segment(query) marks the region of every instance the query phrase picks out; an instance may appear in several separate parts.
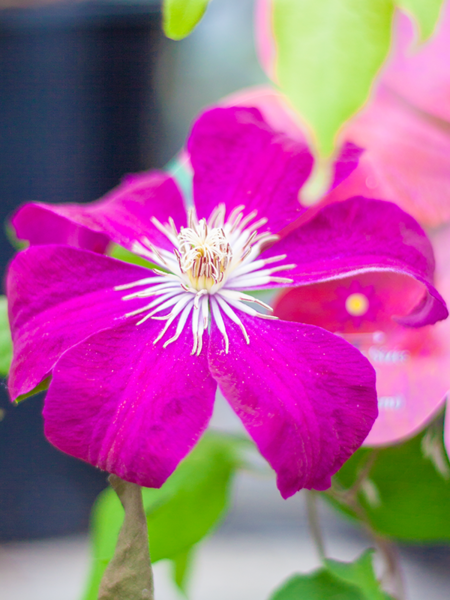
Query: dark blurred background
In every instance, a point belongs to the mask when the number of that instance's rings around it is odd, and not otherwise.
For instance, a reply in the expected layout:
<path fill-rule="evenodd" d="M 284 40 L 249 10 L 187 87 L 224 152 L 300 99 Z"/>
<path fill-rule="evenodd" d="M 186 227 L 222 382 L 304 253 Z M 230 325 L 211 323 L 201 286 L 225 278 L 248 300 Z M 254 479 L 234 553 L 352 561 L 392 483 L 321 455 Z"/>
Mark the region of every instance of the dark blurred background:
<path fill-rule="evenodd" d="M 155 74 L 164 39 L 161 32 L 159 3 L 99 3 L 57 4 L 41 7 L 0 11 L 0 219 L 2 223 L 21 202 L 32 200 L 51 202 L 84 202 L 94 200 L 116 184 L 124 173 L 160 165 L 161 118 L 155 90 Z M 1 396 L 4 417 L 0 427 L 0 539 L 8 540 L 51 536 L 86 529 L 91 502 L 106 483 L 104 474 L 55 450 L 43 437 L 41 415 L 43 395 L 30 399 L 18 407 L 11 406 L 4 385 Z M 0 239 L 0 257 L 2 274 L 14 250 L 3 234 Z"/>

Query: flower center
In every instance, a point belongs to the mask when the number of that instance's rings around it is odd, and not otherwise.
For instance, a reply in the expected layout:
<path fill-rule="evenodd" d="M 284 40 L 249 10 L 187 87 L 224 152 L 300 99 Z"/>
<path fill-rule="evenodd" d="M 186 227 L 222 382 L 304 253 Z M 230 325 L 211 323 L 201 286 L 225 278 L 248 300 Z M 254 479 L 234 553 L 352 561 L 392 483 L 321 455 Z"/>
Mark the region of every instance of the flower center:
<path fill-rule="evenodd" d="M 226 321 L 232 321 L 240 328 L 248 344 L 250 339 L 238 313 L 266 319 L 277 318 L 254 309 L 251 305 L 259 305 L 272 312 L 271 306 L 242 291 L 268 286 L 272 283 L 291 283 L 292 279 L 276 276 L 277 272 L 292 269 L 295 265 L 283 263 L 287 255 L 272 256 L 265 259 L 258 258 L 264 247 L 279 238 L 267 231 L 258 234 L 258 229 L 267 223 L 266 217 L 256 220 L 257 210 L 245 214 L 245 206 L 237 206 L 225 220 L 226 211 L 224 205 L 218 205 L 208 219 L 198 220 L 193 209 L 188 212 L 188 225 L 178 231 L 172 218 L 162 225 L 155 217 L 151 219 L 153 225 L 167 237 L 173 245 L 173 252 L 154 246 L 146 236 L 133 243 L 133 251 L 160 267 L 152 269 L 154 274 L 150 277 L 114 288 L 119 291 L 138 287 L 138 291 L 124 295 L 122 300 L 154 298 L 140 308 L 126 314 L 127 318 L 142 315 L 137 326 L 149 319 L 165 320 L 165 325 L 153 343 L 160 342 L 175 319 L 177 323 L 174 335 L 164 343 L 164 347 L 178 339 L 190 318 L 194 344 L 191 353 L 199 355 L 202 349 L 202 338 L 209 325 L 210 319 L 214 320 L 225 341 L 225 352 L 229 352 L 229 340 L 226 328 Z"/>
<path fill-rule="evenodd" d="M 179 250 L 174 251 L 179 261 L 180 271 L 188 277 L 190 287 L 197 291 L 204 290 L 211 291 L 214 285 L 222 283 L 227 268 L 231 261 L 233 254 L 223 228 L 217 228 L 209 229 L 205 218 L 197 224 L 192 222 L 192 227 L 183 228 L 177 237 Z"/>

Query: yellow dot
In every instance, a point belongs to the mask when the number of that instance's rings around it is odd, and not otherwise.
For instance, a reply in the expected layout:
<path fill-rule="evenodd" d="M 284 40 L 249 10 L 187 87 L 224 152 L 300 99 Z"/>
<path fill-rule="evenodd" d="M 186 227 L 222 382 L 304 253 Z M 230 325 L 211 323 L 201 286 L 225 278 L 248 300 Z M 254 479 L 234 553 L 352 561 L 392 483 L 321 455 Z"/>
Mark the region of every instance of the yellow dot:
<path fill-rule="evenodd" d="M 348 296 L 345 303 L 345 307 L 348 313 L 353 316 L 360 316 L 364 315 L 367 311 L 369 307 L 369 302 L 367 298 L 364 294 L 358 293 L 353 293 Z"/>

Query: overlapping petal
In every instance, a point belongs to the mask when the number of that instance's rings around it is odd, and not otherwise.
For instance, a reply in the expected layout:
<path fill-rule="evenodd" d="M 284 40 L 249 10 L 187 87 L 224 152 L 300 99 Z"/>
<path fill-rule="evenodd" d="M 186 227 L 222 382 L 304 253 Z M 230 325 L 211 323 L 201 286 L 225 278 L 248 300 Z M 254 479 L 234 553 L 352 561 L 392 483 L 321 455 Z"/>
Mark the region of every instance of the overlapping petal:
<path fill-rule="evenodd" d="M 283 497 L 287 498 L 302 488 L 326 489 L 330 484 L 330 478 L 359 446 L 367 435 L 377 415 L 374 372 L 368 361 L 348 343 L 317 327 L 284 322 L 260 322 L 241 313 L 240 317 L 249 335 L 250 345 L 246 343 L 239 328 L 226 317 L 226 325 L 230 341 L 230 352 L 226 355 L 222 335 L 213 323 L 208 359 L 211 371 L 222 392 L 242 421 L 261 452 L 277 473 L 277 483 Z"/>
<path fill-rule="evenodd" d="M 450 388 L 450 379 L 449 374 L 450 360 L 448 344 L 448 324 L 445 322 L 419 331 L 398 329 L 376 339 L 370 343 L 367 339 L 362 342 L 359 348 L 371 361 L 377 373 L 377 387 L 379 403 L 379 417 L 364 444 L 374 446 L 396 443 L 415 435 L 429 422 L 444 405 L 447 393 Z"/>
<path fill-rule="evenodd" d="M 331 281 L 284 291 L 276 301 L 275 314 L 281 318 L 321 326 L 344 337 L 368 358 L 376 371 L 379 415 L 365 442 L 366 445 L 382 445 L 397 442 L 413 435 L 427 423 L 443 405 L 446 394 L 450 387 L 450 321 L 446 320 L 439 324 L 418 329 L 405 328 L 395 322 L 393 316 L 403 313 L 411 302 L 410 295 L 415 295 L 414 282 L 407 278 L 401 278 L 389 273 L 374 274 L 370 273 L 338 281 Z M 357 294 L 362 294 L 366 299 L 367 305 L 363 312 L 352 314 L 347 301 Z"/>
<path fill-rule="evenodd" d="M 115 291 L 116 286 L 151 277 L 151 271 L 84 250 L 63 246 L 46 245 L 32 247 L 18 254 L 10 265 L 7 277 L 7 288 L 10 321 L 14 347 L 14 352 L 8 386 L 13 399 L 34 389 L 51 371 L 55 363 L 65 351 L 87 337 L 124 319 L 125 315 L 144 303 L 146 299 L 123 301 L 124 292 Z"/>
<path fill-rule="evenodd" d="M 45 433 L 49 440 L 60 449 L 124 479 L 148 487 L 160 487 L 181 460 L 195 444 L 208 423 L 212 413 L 216 384 L 209 373 L 205 348 L 200 356 L 191 356 L 192 330 L 188 325 L 177 342 L 164 348 L 162 344 L 152 344 L 161 325 L 152 321 L 139 326 L 129 321 L 94 335 L 67 351 L 54 368 L 52 382 L 45 401 L 44 412 Z"/>
<path fill-rule="evenodd" d="M 67 204 L 55 205 L 39 203 L 26 204 L 18 210 L 12 219 L 12 224 L 19 239 L 26 240 L 33 244 L 62 243 L 96 251 L 104 251 L 108 241 L 112 241 L 132 251 L 136 240 L 147 239 L 160 247 L 171 249 L 171 245 L 167 238 L 152 222 L 152 216 L 164 224 L 171 217 L 178 228 L 186 225 L 186 212 L 181 194 L 175 182 L 169 175 L 158 172 L 150 172 L 141 174 L 127 176 L 120 185 L 98 201 L 88 204 Z"/>
<path fill-rule="evenodd" d="M 398 321 L 413 327 L 427 325 L 446 318 L 448 313 L 445 303 L 433 285 L 434 261 L 432 246 L 422 229 L 414 219 L 392 203 L 356 197 L 343 202 L 326 206 L 312 219 L 286 236 L 262 254 L 261 258 L 282 255 L 287 256 L 281 263 L 296 265 L 287 272 L 294 285 L 303 285 L 367 272 L 385 271 L 410 276 L 420 283 L 415 301 L 407 315 L 397 317 Z"/>
<path fill-rule="evenodd" d="M 346 137 L 366 149 L 360 164 L 355 172 L 334 191 L 328 201 L 347 198 L 356 193 L 364 193 L 384 199 L 394 201 L 425 225 L 435 225 L 450 220 L 450 187 L 448 174 L 450 170 L 450 123 L 444 123 L 405 101 L 402 97 L 385 86 L 381 84 L 368 108 L 349 124 L 346 131 Z"/>

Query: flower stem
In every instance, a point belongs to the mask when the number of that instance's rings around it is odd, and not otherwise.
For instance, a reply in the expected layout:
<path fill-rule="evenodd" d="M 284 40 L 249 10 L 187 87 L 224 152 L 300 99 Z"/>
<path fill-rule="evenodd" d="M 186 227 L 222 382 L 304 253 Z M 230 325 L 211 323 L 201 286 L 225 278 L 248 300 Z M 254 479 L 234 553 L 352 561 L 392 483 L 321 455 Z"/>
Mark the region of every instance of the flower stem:
<path fill-rule="evenodd" d="M 326 557 L 324 543 L 319 521 L 317 506 L 317 498 L 315 492 L 311 491 L 306 491 L 306 500 L 308 520 L 310 531 L 316 547 L 319 557 L 323 562 Z"/>
<path fill-rule="evenodd" d="M 125 513 L 124 520 L 119 535 L 114 555 L 104 573 L 100 586 L 98 600 L 154 600 L 153 577 L 150 559 L 146 518 L 143 505 L 141 488 L 135 484 L 126 482 L 114 475 L 110 475 L 109 481 L 122 503 Z"/>
<path fill-rule="evenodd" d="M 397 548 L 385 538 L 377 534 L 370 529 L 369 530 L 384 560 L 385 566 L 385 574 L 382 576 L 381 581 L 385 588 L 391 588 L 392 592 L 391 593 L 396 600 L 406 600 L 406 595 L 401 567 L 398 555 Z"/>

